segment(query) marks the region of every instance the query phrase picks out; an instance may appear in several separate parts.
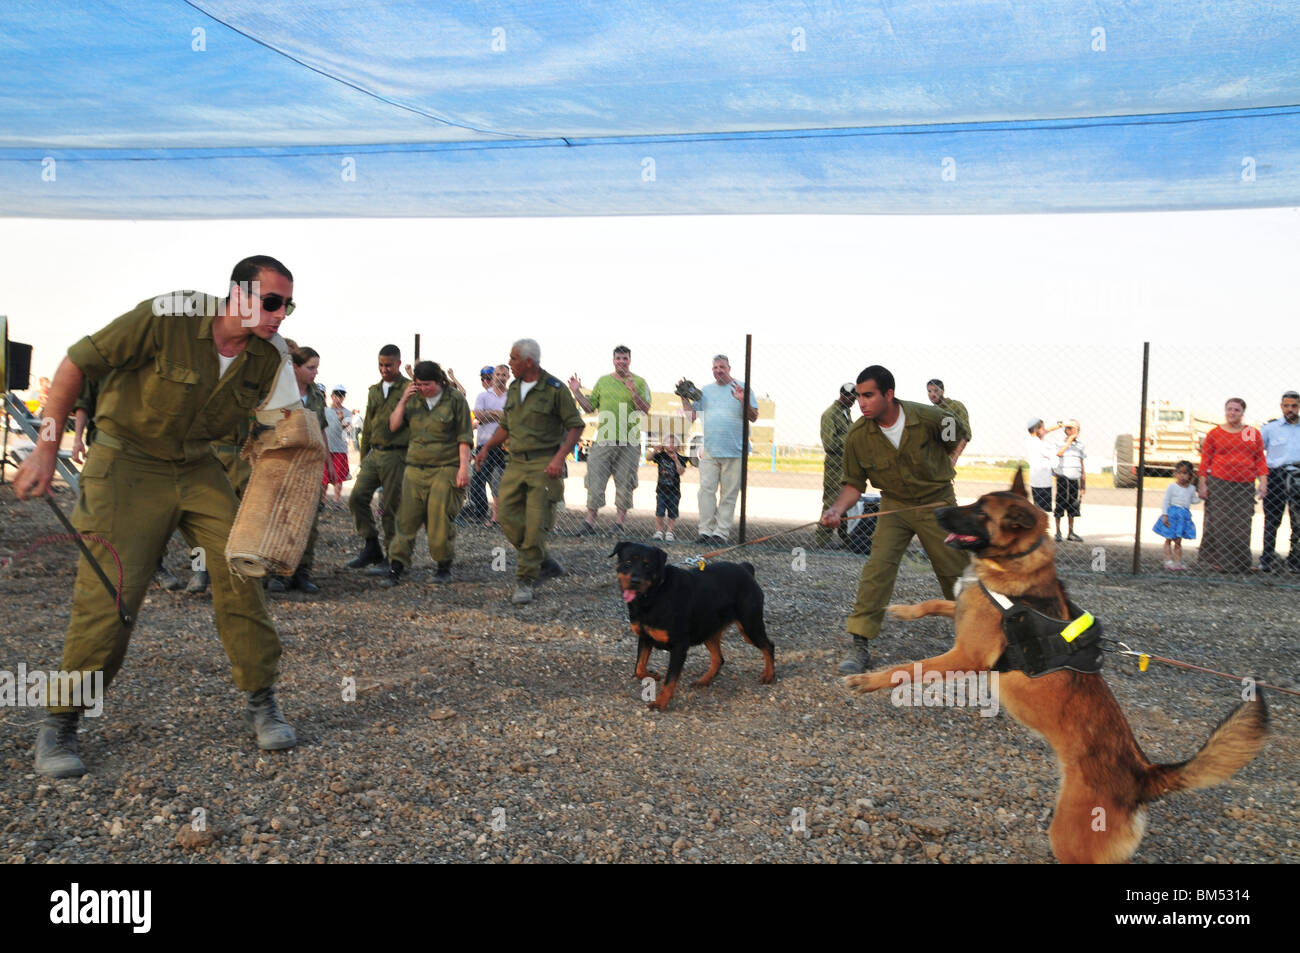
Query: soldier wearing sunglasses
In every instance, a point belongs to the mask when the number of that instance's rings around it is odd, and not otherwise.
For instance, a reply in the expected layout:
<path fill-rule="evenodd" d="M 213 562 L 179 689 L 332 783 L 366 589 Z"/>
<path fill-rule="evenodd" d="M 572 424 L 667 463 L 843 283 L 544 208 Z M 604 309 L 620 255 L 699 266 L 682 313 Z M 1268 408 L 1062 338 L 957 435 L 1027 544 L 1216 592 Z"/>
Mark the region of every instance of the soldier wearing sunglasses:
<path fill-rule="evenodd" d="M 43 415 L 53 423 L 19 471 L 14 486 L 19 500 L 49 492 L 59 435 L 85 378 L 101 382 L 95 420 L 99 436 L 87 455 L 74 522 L 96 560 L 111 572 L 117 560 L 122 570 L 120 597 L 125 623 L 84 556 L 79 565 L 61 670 L 88 678 L 100 672 L 105 686 L 122 666 L 136 615 L 169 536 L 178 527 L 190 547 L 199 547 L 209 561 L 217 633 L 230 660 L 236 685 L 248 694 L 246 723 L 261 749 L 284 749 L 296 744 L 295 732 L 280 713 L 274 691 L 282 646 L 267 611 L 260 581 L 238 577 L 221 564 L 236 510 L 236 497 L 211 447 L 269 397 L 285 367 L 287 349 L 277 330 L 292 307 L 293 278 L 283 264 L 267 256 L 254 256 L 235 265 L 226 299 L 185 291 L 148 300 L 72 346 L 57 371 Z M 49 697 L 49 715 L 37 734 L 36 773 L 73 778 L 86 772 L 77 747 L 77 724 L 82 712 L 65 698 Z"/>

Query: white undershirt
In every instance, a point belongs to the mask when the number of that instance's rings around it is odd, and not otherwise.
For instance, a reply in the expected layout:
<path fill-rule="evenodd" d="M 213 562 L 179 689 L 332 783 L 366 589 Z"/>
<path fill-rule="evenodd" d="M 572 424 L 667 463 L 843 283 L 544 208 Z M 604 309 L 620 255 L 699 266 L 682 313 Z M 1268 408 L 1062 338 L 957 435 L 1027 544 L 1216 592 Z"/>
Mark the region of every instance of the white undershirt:
<path fill-rule="evenodd" d="M 439 394 L 433 397 L 427 397 L 423 399 L 428 409 L 432 410 L 440 400 L 442 396 L 442 392 L 439 392 Z"/>
<path fill-rule="evenodd" d="M 905 423 L 905 414 L 900 404 L 897 420 L 889 427 L 881 426 L 881 431 L 890 441 L 896 449 L 900 446 L 902 436 Z"/>
<path fill-rule="evenodd" d="M 526 397 L 530 390 L 536 385 L 537 381 L 529 382 L 520 381 L 520 399 L 521 403 Z"/>
<path fill-rule="evenodd" d="M 386 399 L 392 386 L 392 383 L 386 382 L 381 382 L 384 399 Z"/>
<path fill-rule="evenodd" d="M 238 355 L 228 357 L 221 355 L 218 351 L 219 371 L 219 379 L 224 376 L 227 371 Z"/>

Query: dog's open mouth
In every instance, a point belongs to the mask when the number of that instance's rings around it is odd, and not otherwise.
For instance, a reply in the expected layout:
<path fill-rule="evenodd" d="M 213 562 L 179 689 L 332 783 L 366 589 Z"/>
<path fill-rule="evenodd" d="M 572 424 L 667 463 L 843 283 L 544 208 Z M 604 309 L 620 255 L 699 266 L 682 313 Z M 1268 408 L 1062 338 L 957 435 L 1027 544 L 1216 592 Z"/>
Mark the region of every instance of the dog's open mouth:
<path fill-rule="evenodd" d="M 945 539 L 945 544 L 950 545 L 956 544 L 959 545 L 967 545 L 981 541 L 977 537 L 955 533 L 950 533 Z"/>
<path fill-rule="evenodd" d="M 639 595 L 638 591 L 634 589 L 623 589 L 622 594 L 625 603 L 630 603 Z"/>

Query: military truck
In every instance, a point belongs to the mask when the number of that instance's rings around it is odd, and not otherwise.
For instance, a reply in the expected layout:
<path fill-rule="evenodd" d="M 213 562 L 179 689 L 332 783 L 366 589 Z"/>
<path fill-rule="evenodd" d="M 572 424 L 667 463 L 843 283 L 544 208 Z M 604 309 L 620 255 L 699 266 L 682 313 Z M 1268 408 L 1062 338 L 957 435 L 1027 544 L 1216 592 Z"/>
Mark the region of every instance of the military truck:
<path fill-rule="evenodd" d="M 1167 400 L 1151 400 L 1147 408 L 1145 461 L 1144 474 L 1148 476 L 1172 476 L 1175 465 L 1181 460 L 1187 460 L 1197 467 L 1206 434 L 1216 426 L 1215 421 L 1195 416 L 1189 403 L 1179 405 Z M 1132 434 L 1122 434 L 1116 437 L 1114 454 L 1113 481 L 1115 487 L 1133 487 L 1137 485 L 1140 436 Z"/>

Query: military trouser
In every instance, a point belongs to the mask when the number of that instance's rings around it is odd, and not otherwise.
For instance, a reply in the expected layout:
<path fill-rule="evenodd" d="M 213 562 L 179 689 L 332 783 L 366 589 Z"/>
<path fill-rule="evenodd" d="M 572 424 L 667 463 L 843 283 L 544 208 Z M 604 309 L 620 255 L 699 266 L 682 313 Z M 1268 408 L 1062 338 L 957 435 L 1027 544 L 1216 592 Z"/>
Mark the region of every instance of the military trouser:
<path fill-rule="evenodd" d="M 415 539 L 421 525 L 425 526 L 430 556 L 435 562 L 446 563 L 454 560 L 455 520 L 465 502 L 466 490 L 455 486 L 458 464 L 433 467 L 406 466 L 403 478 L 401 503 L 396 516 L 397 531 L 389 552 L 389 559 L 409 568 Z"/>
<path fill-rule="evenodd" d="M 381 524 L 383 528 L 385 552 L 390 547 L 395 534 L 396 514 L 400 506 L 402 478 L 405 467 L 406 447 L 387 450 L 371 449 L 363 459 L 349 497 L 349 507 L 353 516 L 357 533 L 363 539 L 377 538 L 379 534 L 369 505 L 377 488 L 383 487 Z"/>
<path fill-rule="evenodd" d="M 825 456 L 823 486 L 822 511 L 824 512 L 837 500 L 842 488 L 842 457 L 829 455 Z M 829 528 L 819 525 L 815 532 L 815 543 L 824 546 L 829 540 L 833 531 Z M 841 540 L 847 545 L 849 537 L 849 524 L 842 522 L 837 531 Z"/>
<path fill-rule="evenodd" d="M 564 484 L 562 479 L 548 477 L 545 471 L 554 451 L 530 454 L 531 459 L 525 460 L 518 454 L 511 455 L 502 478 L 498 500 L 498 519 L 506 539 L 516 548 L 518 555 L 516 575 L 521 581 L 536 581 L 547 554 L 546 537 L 553 524 L 555 504 L 564 500 Z"/>
<path fill-rule="evenodd" d="M 215 456 L 181 464 L 158 460 L 132 451 L 112 449 L 101 440 L 92 447 L 81 475 L 81 490 L 72 521 L 79 532 L 95 535 L 110 543 L 122 565 L 121 607 L 135 619 L 170 535 L 178 528 L 190 547 L 198 547 L 211 578 L 216 629 L 233 668 L 234 683 L 243 691 L 255 691 L 275 684 L 282 647 L 268 613 L 259 579 L 242 580 L 229 571 L 224 553 L 237 505 L 232 489 Z M 106 686 L 116 674 L 125 657 L 132 628 L 121 624 L 112 599 L 84 557 L 80 558 L 62 663 L 63 671 L 103 672 Z M 100 542 L 84 541 L 110 579 L 117 582 L 113 552 Z M 51 711 L 72 711 L 65 706 Z"/>
<path fill-rule="evenodd" d="M 913 502 L 891 500 L 886 496 L 881 503 L 882 515 L 878 517 L 872 543 L 871 554 L 862 570 L 854 607 L 846 625 L 849 634 L 873 639 L 880 632 L 885 607 L 890 601 L 902 557 L 914 535 L 919 539 L 927 555 L 945 598 L 954 599 L 955 582 L 965 571 L 969 561 L 967 552 L 943 545 L 948 532 L 937 524 L 933 508 L 908 510 L 896 513 L 883 513 L 888 510 L 917 505 Z M 955 506 L 955 497 L 945 502 Z"/>

